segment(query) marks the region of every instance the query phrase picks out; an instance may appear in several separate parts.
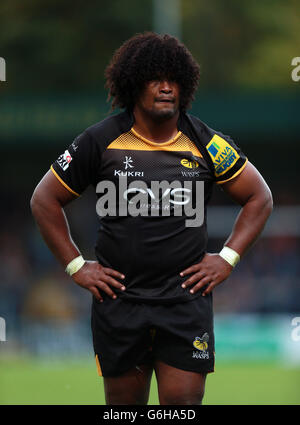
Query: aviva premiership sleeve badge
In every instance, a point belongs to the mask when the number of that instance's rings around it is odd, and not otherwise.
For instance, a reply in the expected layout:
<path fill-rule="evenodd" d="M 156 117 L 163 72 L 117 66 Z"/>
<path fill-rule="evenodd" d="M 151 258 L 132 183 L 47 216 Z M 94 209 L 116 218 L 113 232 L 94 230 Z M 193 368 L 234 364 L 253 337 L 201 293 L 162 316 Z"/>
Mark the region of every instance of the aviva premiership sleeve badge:
<path fill-rule="evenodd" d="M 209 154 L 213 162 L 215 170 L 215 176 L 218 177 L 225 173 L 233 167 L 240 157 L 237 152 L 226 140 L 215 134 L 211 140 L 206 147 Z"/>

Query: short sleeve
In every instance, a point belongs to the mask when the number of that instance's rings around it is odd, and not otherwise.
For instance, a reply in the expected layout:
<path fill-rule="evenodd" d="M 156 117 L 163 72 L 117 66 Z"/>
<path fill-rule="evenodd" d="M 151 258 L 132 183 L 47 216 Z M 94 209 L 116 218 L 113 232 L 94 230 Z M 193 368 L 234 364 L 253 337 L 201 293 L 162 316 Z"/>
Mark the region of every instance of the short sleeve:
<path fill-rule="evenodd" d="M 60 182 L 72 193 L 78 196 L 91 184 L 95 184 L 96 180 L 96 174 L 100 160 L 96 145 L 94 141 L 87 131 L 86 131 L 75 138 L 73 142 L 58 158 L 51 166 L 51 170 Z"/>
<path fill-rule="evenodd" d="M 212 161 L 214 169 L 214 176 L 216 184 L 221 184 L 226 182 L 230 180 L 240 174 L 245 167 L 248 160 L 247 158 L 241 150 L 233 141 L 229 136 L 224 136 L 222 133 L 214 134 L 210 142 L 205 146 Z"/>

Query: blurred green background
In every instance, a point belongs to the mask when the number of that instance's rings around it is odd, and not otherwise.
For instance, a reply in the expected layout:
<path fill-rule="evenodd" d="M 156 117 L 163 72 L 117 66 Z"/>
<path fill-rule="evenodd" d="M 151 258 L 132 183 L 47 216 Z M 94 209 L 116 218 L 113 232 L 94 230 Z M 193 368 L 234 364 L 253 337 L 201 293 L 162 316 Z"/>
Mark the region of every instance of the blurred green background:
<path fill-rule="evenodd" d="M 55 0 L 0 0 L 0 56 L 6 60 L 6 81 L 0 81 L 0 265 L 0 316 L 6 323 L 5 335 L 0 335 L 0 404 L 104 404 L 103 381 L 97 375 L 93 357 L 90 327 L 90 295 L 69 280 L 40 237 L 30 213 L 29 200 L 36 185 L 52 163 L 85 128 L 106 117 L 111 112 L 104 86 L 104 71 L 115 49 L 135 33 L 151 30 L 171 33 L 184 42 L 201 66 L 201 82 L 191 112 L 215 129 L 231 136 L 262 174 L 272 190 L 275 208 L 261 238 L 226 282 L 215 290 L 214 297 L 216 342 L 216 372 L 208 376 L 204 404 L 300 404 L 300 342 L 292 338 L 292 319 L 300 316 L 300 203 L 299 192 L 300 122 L 300 81 L 292 80 L 293 58 L 300 57 L 300 3 L 295 0 L 263 0 L 259 2 L 174 0 L 85 1 Z M 93 259 L 97 225 L 93 191 L 89 190 L 67 210 L 73 236 L 86 258 Z M 209 211 L 209 251 L 218 252 L 229 233 L 238 210 L 216 187 Z M 158 403 L 154 377 L 149 403 Z"/>

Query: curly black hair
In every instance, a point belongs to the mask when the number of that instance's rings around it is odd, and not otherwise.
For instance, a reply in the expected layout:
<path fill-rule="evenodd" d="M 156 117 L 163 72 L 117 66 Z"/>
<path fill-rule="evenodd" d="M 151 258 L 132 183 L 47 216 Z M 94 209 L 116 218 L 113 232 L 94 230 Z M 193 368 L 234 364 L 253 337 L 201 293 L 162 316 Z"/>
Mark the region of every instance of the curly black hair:
<path fill-rule="evenodd" d="M 133 109 L 135 103 L 144 87 L 146 82 L 156 80 L 166 79 L 170 81 L 174 81 L 179 85 L 180 91 L 180 109 L 184 111 L 189 108 L 191 103 L 194 98 L 194 94 L 197 89 L 200 75 L 200 71 L 199 66 L 192 56 L 188 49 L 174 37 L 167 34 L 160 35 L 152 32 L 146 32 L 142 34 L 137 34 L 125 42 L 114 54 L 110 62 L 105 71 L 106 82 L 105 86 L 109 91 L 108 100 L 112 99 L 112 109 L 118 107 L 122 108 Z"/>

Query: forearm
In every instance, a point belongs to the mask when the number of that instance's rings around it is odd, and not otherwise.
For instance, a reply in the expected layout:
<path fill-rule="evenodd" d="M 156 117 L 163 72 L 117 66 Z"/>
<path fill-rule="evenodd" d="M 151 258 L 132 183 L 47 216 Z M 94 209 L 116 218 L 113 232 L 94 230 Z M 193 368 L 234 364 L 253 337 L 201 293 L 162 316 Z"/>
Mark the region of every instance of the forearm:
<path fill-rule="evenodd" d="M 58 201 L 52 200 L 50 202 L 46 202 L 35 197 L 32 198 L 31 205 L 32 212 L 41 234 L 47 245 L 54 255 L 63 266 L 65 268 L 71 260 L 80 255 L 79 251 L 71 237 L 67 220 L 63 209 Z"/>
<path fill-rule="evenodd" d="M 224 244 L 237 252 L 242 257 L 256 241 L 261 233 L 266 223 L 266 222 L 272 211 L 272 199 L 268 197 L 264 199 L 251 199 L 244 205 L 237 218 L 234 224 L 232 232 Z"/>

